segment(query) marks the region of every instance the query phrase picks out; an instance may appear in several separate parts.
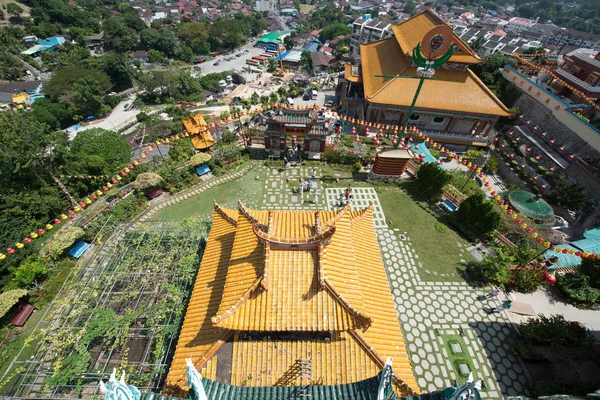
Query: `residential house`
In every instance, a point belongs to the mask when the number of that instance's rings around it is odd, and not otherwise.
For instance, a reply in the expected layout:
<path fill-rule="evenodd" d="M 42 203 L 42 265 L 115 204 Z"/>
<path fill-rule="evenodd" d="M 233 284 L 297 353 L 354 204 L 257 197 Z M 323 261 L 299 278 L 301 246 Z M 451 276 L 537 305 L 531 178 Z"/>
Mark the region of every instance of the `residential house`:
<path fill-rule="evenodd" d="M 138 61 L 143 63 L 147 63 L 149 61 L 148 54 L 145 50 L 135 50 L 131 55 L 133 59 L 133 60 Z"/>
<path fill-rule="evenodd" d="M 335 61 L 335 57 L 326 54 L 321 52 L 313 52 L 310 54 L 313 71 L 315 74 L 326 73 L 331 65 Z"/>
<path fill-rule="evenodd" d="M 525 31 L 532 29 L 538 22 L 539 18 L 537 18 L 534 20 L 518 17 L 513 17 L 500 27 L 509 34 L 518 35 Z"/>
<path fill-rule="evenodd" d="M 17 81 L 5 83 L 0 83 L 0 103 L 1 103 L 11 106 L 16 106 L 20 105 L 24 107 L 30 106 L 37 99 L 44 96 L 41 94 L 43 87 L 42 81 L 37 80 L 33 81 Z"/>
<path fill-rule="evenodd" d="M 363 14 L 361 18 L 357 19 L 352 25 L 353 30 L 350 45 L 350 52 L 356 54 L 360 54 L 360 44 L 366 44 L 385 39 L 394 36 L 389 22 L 380 20 L 375 18 L 371 18 L 371 14 Z"/>

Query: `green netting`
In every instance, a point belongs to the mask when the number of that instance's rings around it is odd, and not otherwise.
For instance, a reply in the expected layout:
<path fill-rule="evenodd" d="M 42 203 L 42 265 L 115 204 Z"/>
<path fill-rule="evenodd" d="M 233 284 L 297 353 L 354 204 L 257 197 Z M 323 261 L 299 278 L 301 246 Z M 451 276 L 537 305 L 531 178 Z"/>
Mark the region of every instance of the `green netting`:
<path fill-rule="evenodd" d="M 516 191 L 509 193 L 508 197 L 511 205 L 520 212 L 535 220 L 551 220 L 553 217 L 553 209 L 545 200 L 541 199 L 535 200 L 535 195 L 531 193 L 523 191 Z"/>

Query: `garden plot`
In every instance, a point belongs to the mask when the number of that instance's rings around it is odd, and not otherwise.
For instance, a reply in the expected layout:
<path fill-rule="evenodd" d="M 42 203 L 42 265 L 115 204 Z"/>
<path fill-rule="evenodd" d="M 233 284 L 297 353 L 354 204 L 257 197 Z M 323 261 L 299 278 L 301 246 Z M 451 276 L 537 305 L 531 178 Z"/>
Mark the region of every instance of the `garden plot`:
<path fill-rule="evenodd" d="M 128 383 L 147 391 L 160 388 L 165 377 L 197 269 L 200 262 L 200 249 L 208 231 L 208 224 L 185 220 L 178 223 L 156 224 L 149 230 L 133 230 L 118 233 L 101 248 L 81 271 L 77 279 L 63 289 L 42 320 L 41 327 L 34 334 L 40 343 L 34 356 L 26 360 L 19 360 L 14 364 L 8 390 L 12 395 L 29 398 L 99 398 L 98 381 L 108 379 L 113 368 L 126 371 Z"/>

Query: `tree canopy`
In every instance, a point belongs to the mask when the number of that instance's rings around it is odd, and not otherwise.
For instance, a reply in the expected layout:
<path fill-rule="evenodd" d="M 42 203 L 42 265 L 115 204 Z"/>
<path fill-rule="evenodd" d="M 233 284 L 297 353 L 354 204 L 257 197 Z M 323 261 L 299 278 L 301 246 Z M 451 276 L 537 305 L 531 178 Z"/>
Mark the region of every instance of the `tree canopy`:
<path fill-rule="evenodd" d="M 129 145 L 122 135 L 116 132 L 97 128 L 93 128 L 78 133 L 72 142 L 70 147 L 69 162 L 66 169 L 74 173 L 95 175 L 100 174 L 107 175 L 114 174 L 117 169 L 121 168 L 130 162 L 131 153 L 131 149 Z"/>
<path fill-rule="evenodd" d="M 433 163 L 426 163 L 422 165 L 417 173 L 418 180 L 416 182 L 419 188 L 423 190 L 428 195 L 434 199 L 438 199 L 442 194 L 444 186 L 450 182 L 451 176 L 443 169 Z"/>
<path fill-rule="evenodd" d="M 501 216 L 494 208 L 493 204 L 485 198 L 484 193 L 476 193 L 465 200 L 461 203 L 457 212 L 457 217 L 462 221 L 467 222 L 480 233 L 484 234 L 488 234 L 494 231 L 500 224 L 501 220 Z"/>

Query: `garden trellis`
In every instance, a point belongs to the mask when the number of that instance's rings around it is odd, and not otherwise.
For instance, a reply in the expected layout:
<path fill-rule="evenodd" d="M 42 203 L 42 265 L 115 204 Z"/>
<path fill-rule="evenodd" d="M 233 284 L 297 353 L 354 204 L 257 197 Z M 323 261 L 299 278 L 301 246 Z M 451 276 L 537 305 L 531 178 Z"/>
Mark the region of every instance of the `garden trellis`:
<path fill-rule="evenodd" d="M 202 245 L 208 233 L 209 224 L 198 220 L 186 220 L 175 223 L 159 223 L 146 230 L 119 228 L 86 265 L 82 264 L 75 279 L 70 280 L 48 310 L 34 333 L 40 340 L 34 355 L 28 359 L 18 359 L 6 377 L 9 387 L 3 388 L 15 396 L 30 398 L 100 398 L 97 381 L 108 379 L 113 368 L 126 370 L 130 385 L 134 384 L 144 391 L 159 390 L 164 380 L 195 275 L 199 264 Z M 105 226 L 107 232 L 115 227 Z"/>

